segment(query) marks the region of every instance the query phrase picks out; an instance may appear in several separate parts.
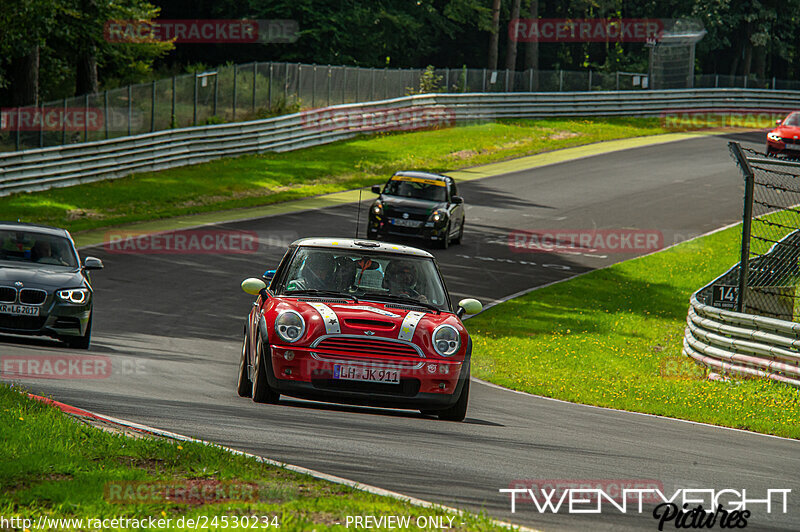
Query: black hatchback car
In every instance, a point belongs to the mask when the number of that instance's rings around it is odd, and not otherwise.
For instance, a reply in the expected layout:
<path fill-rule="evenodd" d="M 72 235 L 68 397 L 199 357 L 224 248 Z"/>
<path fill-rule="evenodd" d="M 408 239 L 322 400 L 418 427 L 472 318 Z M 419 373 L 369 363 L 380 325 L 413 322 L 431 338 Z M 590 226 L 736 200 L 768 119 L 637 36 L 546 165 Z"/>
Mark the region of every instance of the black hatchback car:
<path fill-rule="evenodd" d="M 88 349 L 91 336 L 92 310 L 92 289 L 88 271 L 102 269 L 103 265 L 99 258 L 88 257 L 81 263 L 73 241 L 67 230 L 45 226 L 12 222 L 0 222 L 0 333 L 49 336 L 62 340 L 72 348 Z"/>
<path fill-rule="evenodd" d="M 447 248 L 450 243 L 460 243 L 463 237 L 465 216 L 463 198 L 458 196 L 455 182 L 451 177 L 434 173 L 411 171 L 401 171 L 393 175 L 385 186 L 374 185 L 371 190 L 379 196 L 370 208 L 367 237 L 373 239 L 384 239 L 392 237 L 418 237 L 432 242 L 442 248 Z"/>

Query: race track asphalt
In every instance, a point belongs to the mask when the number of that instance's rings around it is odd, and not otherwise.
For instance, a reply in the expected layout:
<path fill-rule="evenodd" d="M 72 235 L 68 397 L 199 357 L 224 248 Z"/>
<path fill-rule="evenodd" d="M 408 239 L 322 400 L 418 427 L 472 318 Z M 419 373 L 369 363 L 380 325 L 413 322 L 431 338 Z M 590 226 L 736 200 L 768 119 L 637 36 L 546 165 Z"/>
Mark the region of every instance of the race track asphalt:
<path fill-rule="evenodd" d="M 302 236 L 351 236 L 355 231 L 356 205 L 348 205 L 225 224 L 215 228 L 257 232 L 260 244 L 258 254 L 232 255 L 115 254 L 100 247 L 81 251 L 104 259 L 106 269 L 93 275 L 96 289 L 93 345 L 89 354 L 109 357 L 113 371 L 108 378 L 72 380 L 23 380 L 28 389 L 82 408 L 203 439 L 425 499 L 476 511 L 484 509 L 492 516 L 544 530 L 656 530 L 657 522 L 649 512 L 622 514 L 607 508 L 602 515 L 541 514 L 522 502 L 511 515 L 508 496 L 497 491 L 523 479 L 634 479 L 659 481 L 667 494 L 679 488 L 746 488 L 751 497 L 763 497 L 768 488 L 792 488 L 787 514 L 755 507 L 748 530 L 797 530 L 800 514 L 800 442 L 660 418 L 570 404 L 515 393 L 474 382 L 466 423 L 446 423 L 413 412 L 371 409 L 285 399 L 278 405 L 258 405 L 236 396 L 235 387 L 242 321 L 253 301 L 238 288 L 241 280 L 275 266 L 289 241 Z M 463 245 L 434 251 L 454 300 L 468 296 L 490 303 L 510 294 L 627 259 L 637 253 L 532 254 L 514 252 L 507 243 L 510 231 L 532 229 L 634 229 L 659 231 L 666 246 L 740 220 L 743 184 L 725 143 L 733 139 L 761 148 L 763 132 L 708 137 L 622 151 L 464 183 L 459 188 L 467 203 L 467 226 Z M 26 357 L 69 353 L 54 341 L 0 336 L 0 354 Z M 369 201 L 363 204 L 362 224 Z"/>

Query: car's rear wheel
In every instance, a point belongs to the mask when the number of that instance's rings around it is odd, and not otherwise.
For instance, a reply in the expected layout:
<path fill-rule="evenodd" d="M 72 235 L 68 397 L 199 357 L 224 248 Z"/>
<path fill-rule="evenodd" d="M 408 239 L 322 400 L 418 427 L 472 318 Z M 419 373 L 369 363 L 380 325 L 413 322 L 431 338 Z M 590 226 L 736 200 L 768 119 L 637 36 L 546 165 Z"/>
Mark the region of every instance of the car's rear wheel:
<path fill-rule="evenodd" d="M 459 231 L 458 235 L 453 241 L 454 244 L 459 244 L 459 246 L 462 242 L 464 230 L 464 221 L 462 220 Z"/>
<path fill-rule="evenodd" d="M 458 399 L 453 406 L 445 410 L 439 411 L 438 414 L 440 420 L 459 422 L 465 420 L 467 409 L 469 398 L 469 391 L 470 383 L 469 374 L 467 374 L 465 382 Z"/>
<path fill-rule="evenodd" d="M 240 359 L 238 382 L 237 388 L 237 392 L 240 397 L 251 397 L 253 388 L 253 385 L 249 377 L 248 364 L 247 362 L 249 347 L 248 335 L 246 331 L 245 332 L 242 344 L 242 353 Z"/>
<path fill-rule="evenodd" d="M 80 336 L 72 337 L 64 337 L 62 338 L 66 343 L 69 348 L 76 349 L 89 349 L 91 340 L 92 317 L 90 316 L 84 335 Z"/>
<path fill-rule="evenodd" d="M 279 399 L 280 394 L 271 389 L 267 380 L 266 373 L 266 365 L 272 362 L 265 359 L 269 356 L 268 349 L 265 353 L 264 343 L 259 335 L 256 340 L 256 344 L 254 376 L 252 383 L 252 398 L 254 402 L 261 403 L 277 403 Z"/>

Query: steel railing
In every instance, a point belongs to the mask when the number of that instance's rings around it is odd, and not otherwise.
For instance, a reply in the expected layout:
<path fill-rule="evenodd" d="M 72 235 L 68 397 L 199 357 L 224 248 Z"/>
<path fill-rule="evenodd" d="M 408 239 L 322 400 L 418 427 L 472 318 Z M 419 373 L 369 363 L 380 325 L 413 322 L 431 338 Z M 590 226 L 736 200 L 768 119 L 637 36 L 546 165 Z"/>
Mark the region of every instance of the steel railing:
<path fill-rule="evenodd" d="M 702 113 L 708 111 L 753 110 L 788 110 L 800 107 L 800 92 L 750 89 L 696 89 L 692 90 L 550 93 L 483 93 L 418 95 L 366 103 L 331 106 L 263 120 L 176 129 L 99 141 L 4 153 L 0 153 L 0 196 L 21 192 L 41 190 L 121 177 L 137 172 L 158 170 L 209 161 L 220 157 L 269 152 L 281 152 L 343 140 L 367 132 L 424 128 L 439 125 L 508 118 L 577 117 L 600 116 L 660 116 L 672 112 Z"/>

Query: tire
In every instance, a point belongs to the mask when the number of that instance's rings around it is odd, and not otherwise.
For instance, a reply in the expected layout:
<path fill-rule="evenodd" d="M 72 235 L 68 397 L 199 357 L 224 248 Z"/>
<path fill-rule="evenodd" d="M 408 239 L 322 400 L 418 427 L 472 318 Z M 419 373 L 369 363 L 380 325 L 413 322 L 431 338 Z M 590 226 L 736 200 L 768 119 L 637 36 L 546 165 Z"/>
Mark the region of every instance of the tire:
<path fill-rule="evenodd" d="M 462 242 L 464 230 L 464 223 L 466 223 L 462 220 L 458 236 L 453 240 L 453 243 L 456 244 L 460 245 Z"/>
<path fill-rule="evenodd" d="M 439 248 L 442 249 L 448 249 L 450 242 L 450 225 L 449 221 L 444 234 L 444 238 L 440 241 L 438 243 Z"/>
<path fill-rule="evenodd" d="M 251 397 L 253 386 L 249 376 L 247 360 L 247 356 L 249 349 L 248 334 L 245 332 L 242 344 L 242 353 L 240 358 L 238 382 L 237 385 L 237 392 L 240 397 Z"/>
<path fill-rule="evenodd" d="M 74 349 L 82 349 L 86 350 L 89 349 L 91 340 L 92 318 L 90 315 L 89 321 L 87 325 L 86 330 L 83 336 L 73 337 L 61 337 L 66 343 L 69 348 Z"/>
<path fill-rule="evenodd" d="M 469 389 L 470 383 L 469 374 L 466 375 L 466 380 L 456 403 L 451 407 L 445 410 L 439 411 L 438 415 L 440 420 L 449 421 L 460 422 L 464 420 L 466 415 L 469 397 Z"/>
<path fill-rule="evenodd" d="M 265 364 L 272 362 L 270 361 L 265 361 L 264 344 L 259 335 L 257 339 L 255 360 L 254 377 L 252 383 L 252 400 L 257 403 L 263 403 L 274 404 L 278 402 L 280 394 L 271 389 L 267 380 Z"/>

